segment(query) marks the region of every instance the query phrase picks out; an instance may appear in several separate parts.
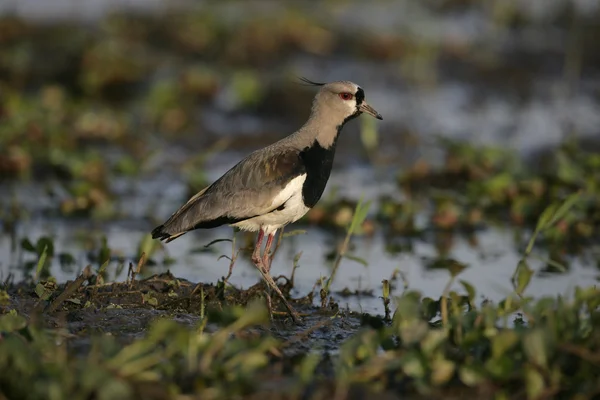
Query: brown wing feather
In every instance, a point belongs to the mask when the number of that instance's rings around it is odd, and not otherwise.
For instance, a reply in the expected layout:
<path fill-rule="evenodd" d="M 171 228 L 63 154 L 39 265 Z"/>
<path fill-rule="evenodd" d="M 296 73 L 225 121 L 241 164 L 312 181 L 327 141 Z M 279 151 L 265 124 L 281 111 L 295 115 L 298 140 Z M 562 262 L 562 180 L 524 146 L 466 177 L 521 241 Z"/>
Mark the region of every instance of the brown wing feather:
<path fill-rule="evenodd" d="M 282 205 L 273 203 L 273 199 L 277 194 L 289 181 L 305 172 L 305 168 L 297 149 L 289 149 L 282 152 L 275 148 L 268 148 L 261 151 L 253 153 L 232 168 L 211 185 L 194 196 L 178 210 L 163 224 L 152 231 L 152 237 L 170 241 L 193 229 L 210 228 L 226 224 L 232 224 L 267 213 Z"/>

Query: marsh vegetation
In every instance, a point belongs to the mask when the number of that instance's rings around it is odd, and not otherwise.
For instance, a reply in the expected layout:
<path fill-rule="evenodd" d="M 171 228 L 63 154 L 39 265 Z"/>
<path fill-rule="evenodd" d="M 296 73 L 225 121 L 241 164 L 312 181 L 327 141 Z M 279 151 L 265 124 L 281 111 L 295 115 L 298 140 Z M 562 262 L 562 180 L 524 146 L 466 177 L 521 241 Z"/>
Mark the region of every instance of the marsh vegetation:
<path fill-rule="evenodd" d="M 600 68 L 597 44 L 599 7 L 590 1 L 545 0 L 544 7 L 500 0 L 482 1 L 383 1 L 366 8 L 364 2 L 325 1 L 315 5 L 229 2 L 147 12 L 114 12 L 85 22 L 75 19 L 35 20 L 3 8 L 0 22 L 0 399 L 243 399 L 482 398 L 597 398 L 600 394 L 600 151 Z M 361 84 L 385 119 L 380 127 L 360 118 L 343 135 L 329 188 L 318 206 L 280 236 L 273 271 L 281 288 L 304 318 L 302 326 L 292 323 L 276 296 L 272 297 L 248 263 L 254 237 L 226 228 L 189 234 L 167 246 L 151 239 L 148 231 L 183 201 L 230 167 L 239 157 L 290 132 L 306 117 L 313 91 L 294 82 L 302 74 L 319 81 L 349 77 Z"/>

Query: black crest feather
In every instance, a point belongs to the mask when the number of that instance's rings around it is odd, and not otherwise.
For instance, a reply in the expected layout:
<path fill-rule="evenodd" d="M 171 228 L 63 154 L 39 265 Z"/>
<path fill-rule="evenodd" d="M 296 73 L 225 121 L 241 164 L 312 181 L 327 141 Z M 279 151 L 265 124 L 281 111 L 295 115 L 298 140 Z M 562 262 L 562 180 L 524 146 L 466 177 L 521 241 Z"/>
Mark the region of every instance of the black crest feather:
<path fill-rule="evenodd" d="M 299 80 L 307 84 L 307 85 L 314 86 L 323 86 L 326 84 L 324 83 L 320 83 L 312 81 L 304 77 L 299 77 Z"/>

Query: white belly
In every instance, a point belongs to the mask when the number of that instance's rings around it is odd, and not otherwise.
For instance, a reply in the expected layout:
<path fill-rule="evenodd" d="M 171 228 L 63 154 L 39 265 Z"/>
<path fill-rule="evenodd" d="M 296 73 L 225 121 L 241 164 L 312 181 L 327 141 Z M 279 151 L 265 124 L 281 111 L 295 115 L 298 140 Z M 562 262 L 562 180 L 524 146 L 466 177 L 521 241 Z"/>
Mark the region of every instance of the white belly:
<path fill-rule="evenodd" d="M 273 201 L 273 207 L 277 207 L 285 202 L 285 207 L 281 210 L 275 210 L 267 214 L 242 221 L 232 225 L 242 230 L 251 231 L 257 231 L 262 228 L 265 234 L 270 234 L 274 233 L 279 229 L 288 224 L 296 221 L 306 214 L 310 209 L 304 205 L 302 194 L 302 188 L 306 178 L 306 174 L 297 177 L 290 181 L 278 196 Z"/>

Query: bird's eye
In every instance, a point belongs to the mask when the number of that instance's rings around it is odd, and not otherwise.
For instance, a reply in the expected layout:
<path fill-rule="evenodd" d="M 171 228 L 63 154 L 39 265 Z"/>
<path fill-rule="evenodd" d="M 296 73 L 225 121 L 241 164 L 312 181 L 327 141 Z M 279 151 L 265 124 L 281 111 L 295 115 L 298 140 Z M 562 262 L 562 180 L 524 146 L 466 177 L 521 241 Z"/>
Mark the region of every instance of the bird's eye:
<path fill-rule="evenodd" d="M 351 100 L 353 97 L 354 96 L 350 93 L 340 93 L 339 96 L 341 99 L 347 101 L 347 100 Z"/>

